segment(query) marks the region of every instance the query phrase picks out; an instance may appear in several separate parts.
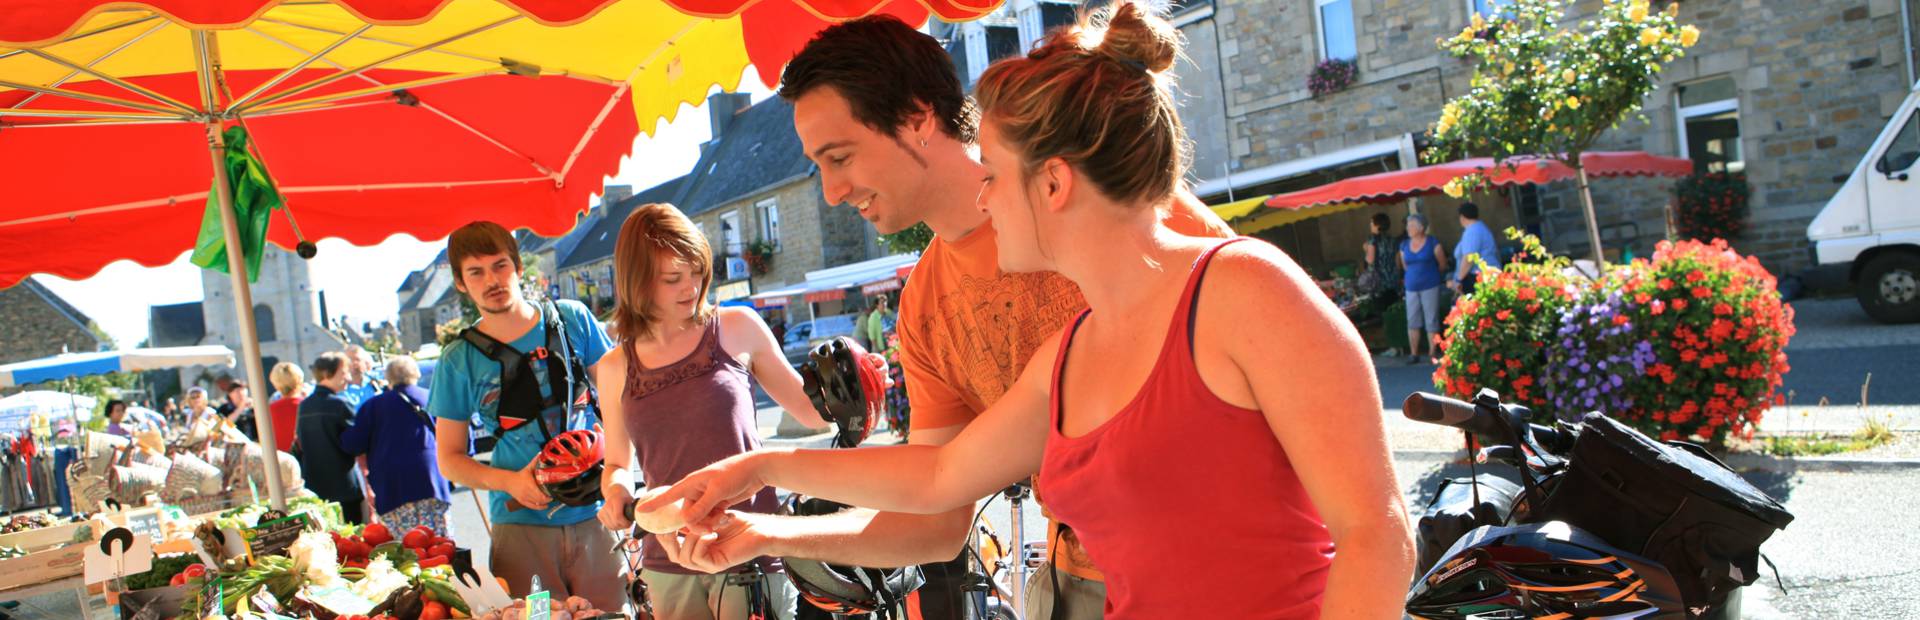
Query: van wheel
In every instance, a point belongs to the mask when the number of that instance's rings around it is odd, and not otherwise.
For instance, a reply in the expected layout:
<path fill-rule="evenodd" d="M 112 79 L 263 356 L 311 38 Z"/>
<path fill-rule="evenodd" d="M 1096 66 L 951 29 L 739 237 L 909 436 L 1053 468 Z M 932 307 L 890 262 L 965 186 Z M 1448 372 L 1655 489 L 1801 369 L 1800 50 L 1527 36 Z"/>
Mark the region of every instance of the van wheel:
<path fill-rule="evenodd" d="M 1855 283 L 1856 295 L 1861 306 L 1869 316 L 1884 323 L 1903 323 L 1920 322 L 1920 256 L 1905 252 L 1891 252 L 1875 256 L 1862 269 Z"/>

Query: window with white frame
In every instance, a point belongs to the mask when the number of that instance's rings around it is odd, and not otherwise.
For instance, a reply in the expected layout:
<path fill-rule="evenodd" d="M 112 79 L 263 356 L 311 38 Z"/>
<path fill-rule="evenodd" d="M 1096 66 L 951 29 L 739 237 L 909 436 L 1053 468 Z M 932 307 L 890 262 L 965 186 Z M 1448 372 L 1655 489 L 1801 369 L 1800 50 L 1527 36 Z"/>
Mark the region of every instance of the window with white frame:
<path fill-rule="evenodd" d="M 1492 17 L 1501 12 L 1505 6 L 1510 4 L 1511 0 L 1468 0 L 1469 9 L 1472 13 L 1476 13 L 1484 17 Z"/>
<path fill-rule="evenodd" d="M 1353 15 L 1353 0 L 1315 0 L 1315 17 L 1321 45 L 1321 54 L 1323 59 L 1357 60 L 1357 40 L 1355 23 Z"/>
<path fill-rule="evenodd" d="M 1738 97 L 1736 86 L 1731 78 L 1723 76 L 1676 86 L 1678 140 L 1681 156 L 1692 160 L 1698 172 L 1740 172 L 1745 169 L 1740 140 Z"/>
<path fill-rule="evenodd" d="M 781 247 L 780 221 L 777 198 L 769 198 L 755 204 L 756 218 L 759 224 L 759 239 L 771 243 L 775 251 L 779 251 Z"/>

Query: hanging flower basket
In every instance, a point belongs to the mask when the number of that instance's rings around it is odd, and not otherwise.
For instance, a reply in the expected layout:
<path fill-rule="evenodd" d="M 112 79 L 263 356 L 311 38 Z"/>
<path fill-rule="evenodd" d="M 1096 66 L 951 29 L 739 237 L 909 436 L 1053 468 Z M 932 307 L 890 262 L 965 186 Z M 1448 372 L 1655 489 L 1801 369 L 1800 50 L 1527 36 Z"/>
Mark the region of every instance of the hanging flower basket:
<path fill-rule="evenodd" d="M 754 275 L 765 275 L 770 269 L 774 250 L 773 243 L 763 240 L 750 243 L 745 249 L 743 257 L 747 262 L 750 269 Z"/>

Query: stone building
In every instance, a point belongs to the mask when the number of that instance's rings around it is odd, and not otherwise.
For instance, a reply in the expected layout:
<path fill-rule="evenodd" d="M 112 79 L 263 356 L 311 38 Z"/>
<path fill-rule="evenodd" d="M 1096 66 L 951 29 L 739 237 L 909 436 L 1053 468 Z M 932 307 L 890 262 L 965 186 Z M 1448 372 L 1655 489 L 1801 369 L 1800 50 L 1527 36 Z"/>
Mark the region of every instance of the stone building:
<path fill-rule="evenodd" d="M 91 319 L 33 278 L 25 278 L 17 285 L 0 291 L 0 364 L 30 360 L 68 352 L 89 352 L 97 350 L 105 344 L 90 329 Z"/>
<path fill-rule="evenodd" d="M 1173 18 L 1186 36 L 1188 57 L 1176 71 L 1185 95 L 1182 112 L 1196 146 L 1193 182 L 1208 203 L 1304 189 L 1348 177 L 1415 166 L 1416 151 L 1445 101 L 1464 92 L 1474 66 L 1439 52 L 1434 40 L 1459 33 L 1474 13 L 1499 11 L 1500 0 L 1213 0 L 1180 4 Z M 1666 68 L 1640 119 L 1630 119 L 1603 136 L 1596 148 L 1691 158 L 1699 170 L 1745 171 L 1754 189 L 1748 228 L 1733 244 L 1783 273 L 1807 267 L 1805 226 L 1858 161 L 1907 91 L 1913 75 L 1901 0 L 1684 0 L 1678 18 L 1703 30 L 1699 44 Z M 1442 240 L 1458 239 L 1454 200 L 1439 195 L 1408 205 L 1367 207 L 1261 232 L 1321 275 L 1336 264 L 1357 262 L 1369 215 L 1388 211 L 1398 221 L 1411 205 L 1429 213 Z M 1535 232 L 1561 253 L 1586 253 L 1586 230 L 1570 182 L 1472 196 L 1495 228 L 1513 225 Z M 1664 235 L 1673 179 L 1607 179 L 1593 186 L 1605 246 L 1645 256 Z M 1314 65 L 1330 58 L 1354 60 L 1359 68 L 1358 82 L 1339 92 L 1315 97 L 1306 84 Z M 1599 0 L 1573 2 L 1575 19 L 1592 15 Z"/>

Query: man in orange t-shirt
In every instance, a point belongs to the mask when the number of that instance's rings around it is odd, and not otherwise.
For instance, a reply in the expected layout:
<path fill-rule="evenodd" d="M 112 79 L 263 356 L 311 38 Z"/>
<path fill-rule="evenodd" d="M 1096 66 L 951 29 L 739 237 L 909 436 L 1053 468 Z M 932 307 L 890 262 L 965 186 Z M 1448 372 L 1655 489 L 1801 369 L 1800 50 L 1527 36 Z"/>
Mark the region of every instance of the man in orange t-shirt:
<path fill-rule="evenodd" d="M 1067 279 L 1054 273 L 1002 273 L 998 267 L 995 232 L 976 200 L 986 171 L 971 153 L 976 120 L 950 59 L 938 41 L 887 15 L 853 20 L 824 30 L 786 66 L 780 95 L 793 103 L 796 129 L 806 155 L 818 165 L 825 201 L 853 206 L 884 235 L 924 222 L 934 233 L 900 296 L 897 330 L 911 411 L 911 443 L 944 445 L 1007 391 L 1037 348 L 1087 305 L 1078 289 Z M 714 571 L 760 555 L 807 558 L 845 565 L 885 567 L 921 564 L 927 579 L 908 613 L 921 620 L 970 617 L 971 604 L 961 586 L 969 565 L 963 548 L 973 519 L 970 507 L 943 515 L 915 515 L 856 509 L 824 517 L 736 516 L 746 525 L 730 536 L 675 555 L 676 563 Z M 1059 575 L 1045 567 L 1033 577 L 1025 616 L 1031 620 L 1101 618 L 1105 597 L 1104 583 L 1069 530 L 1053 522 L 1047 539 Z M 1173 230 L 1199 236 L 1228 236 L 1232 230 L 1187 191 L 1166 216 Z"/>

